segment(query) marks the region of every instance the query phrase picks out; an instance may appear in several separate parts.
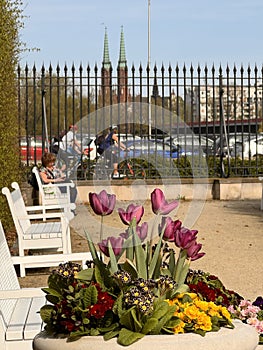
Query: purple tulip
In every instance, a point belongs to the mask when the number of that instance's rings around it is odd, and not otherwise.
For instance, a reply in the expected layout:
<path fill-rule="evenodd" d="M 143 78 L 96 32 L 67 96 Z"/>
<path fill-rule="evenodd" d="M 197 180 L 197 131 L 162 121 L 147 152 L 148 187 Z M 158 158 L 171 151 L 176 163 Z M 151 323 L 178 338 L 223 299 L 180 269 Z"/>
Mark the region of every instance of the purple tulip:
<path fill-rule="evenodd" d="M 165 241 L 174 242 L 175 238 L 175 234 L 177 230 L 180 230 L 182 224 L 181 221 L 178 220 L 174 221 L 169 217 L 162 217 L 162 220 L 160 225 L 159 226 L 160 233 L 164 228 L 163 240 L 164 239 Z"/>
<path fill-rule="evenodd" d="M 117 196 L 108 194 L 105 190 L 103 190 L 98 194 L 89 192 L 89 198 L 90 204 L 93 210 L 97 215 L 104 216 L 109 215 L 113 212 L 116 202 L 116 197 Z"/>
<path fill-rule="evenodd" d="M 121 252 L 123 247 L 124 239 L 121 237 L 115 237 L 111 236 L 106 239 L 102 240 L 98 245 L 101 251 L 108 257 L 109 257 L 109 249 L 108 245 L 110 241 L 115 257 L 116 256 L 120 255 Z"/>
<path fill-rule="evenodd" d="M 182 227 L 180 229 L 175 232 L 175 237 L 174 241 L 177 247 L 183 249 L 188 249 L 195 241 L 196 243 L 196 236 L 198 232 L 197 230 L 192 230 Z"/>
<path fill-rule="evenodd" d="M 149 223 L 145 222 L 140 225 L 142 226 L 137 226 L 136 228 L 136 232 L 142 243 L 144 241 L 147 236 L 148 230 L 148 224 Z"/>
<path fill-rule="evenodd" d="M 168 214 L 177 207 L 179 203 L 176 200 L 171 202 L 172 203 L 168 203 L 165 199 L 164 193 L 160 189 L 156 188 L 151 194 L 152 211 L 156 214 L 166 215 Z"/>
<path fill-rule="evenodd" d="M 263 298 L 262 296 L 258 296 L 254 302 L 252 303 L 253 305 L 259 307 L 262 311 L 263 309 Z"/>
<path fill-rule="evenodd" d="M 199 253 L 202 247 L 202 244 L 199 244 L 195 242 L 187 249 L 187 257 L 191 259 L 191 261 L 195 261 L 195 260 L 199 259 L 205 255 L 205 253 Z"/>
<path fill-rule="evenodd" d="M 130 204 L 127 208 L 126 212 L 124 209 L 120 208 L 118 209 L 119 215 L 122 221 L 125 225 L 129 225 L 134 218 L 136 219 L 136 223 L 137 225 L 140 221 L 144 213 L 144 209 L 143 206 L 135 206 L 134 204 Z"/>
<path fill-rule="evenodd" d="M 119 236 L 125 239 L 128 239 L 129 235 L 129 229 L 126 229 L 124 232 L 119 234 Z"/>

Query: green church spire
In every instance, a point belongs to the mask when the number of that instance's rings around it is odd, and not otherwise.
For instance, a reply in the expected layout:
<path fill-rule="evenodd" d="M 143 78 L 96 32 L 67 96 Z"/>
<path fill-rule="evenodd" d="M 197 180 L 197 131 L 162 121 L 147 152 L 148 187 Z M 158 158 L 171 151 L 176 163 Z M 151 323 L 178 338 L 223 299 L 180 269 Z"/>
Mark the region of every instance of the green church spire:
<path fill-rule="evenodd" d="M 103 68 L 108 69 L 110 69 L 111 65 L 110 59 L 109 56 L 109 46 L 108 42 L 107 27 L 105 27 L 104 44 L 103 60 L 102 65 L 103 63 Z"/>
<path fill-rule="evenodd" d="M 126 67 L 127 64 L 125 50 L 124 36 L 123 29 L 123 25 L 121 28 L 120 49 L 119 59 L 118 66 L 120 67 L 124 67 L 122 68 Z"/>

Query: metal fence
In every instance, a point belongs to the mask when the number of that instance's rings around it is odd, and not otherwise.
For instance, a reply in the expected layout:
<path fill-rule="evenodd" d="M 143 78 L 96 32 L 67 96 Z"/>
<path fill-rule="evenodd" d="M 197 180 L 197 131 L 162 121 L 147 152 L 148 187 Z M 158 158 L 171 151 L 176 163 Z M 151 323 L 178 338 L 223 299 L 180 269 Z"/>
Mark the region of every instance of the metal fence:
<path fill-rule="evenodd" d="M 148 177 L 170 177 L 179 176 L 184 177 L 257 176 L 263 173 L 263 116 L 263 68 L 251 67 L 204 67 L 155 66 L 151 69 L 147 67 L 117 67 L 116 72 L 110 67 L 71 66 L 43 67 L 39 70 L 35 67 L 18 67 L 18 95 L 19 137 L 21 153 L 21 161 L 27 165 L 39 163 L 42 154 L 46 149 L 50 150 L 53 142 L 63 130 L 67 130 L 71 124 L 78 124 L 78 137 L 81 142 L 82 150 L 88 147 L 87 139 L 94 140 L 96 135 L 104 131 L 112 124 L 118 124 L 119 137 L 124 141 L 129 138 L 137 141 L 135 148 L 141 149 L 147 139 L 148 152 L 141 152 L 139 161 L 145 169 Z M 93 174 L 91 169 L 96 162 L 96 149 L 86 157 L 85 167 L 84 178 Z M 155 147 L 155 152 L 151 152 L 151 147 Z"/>

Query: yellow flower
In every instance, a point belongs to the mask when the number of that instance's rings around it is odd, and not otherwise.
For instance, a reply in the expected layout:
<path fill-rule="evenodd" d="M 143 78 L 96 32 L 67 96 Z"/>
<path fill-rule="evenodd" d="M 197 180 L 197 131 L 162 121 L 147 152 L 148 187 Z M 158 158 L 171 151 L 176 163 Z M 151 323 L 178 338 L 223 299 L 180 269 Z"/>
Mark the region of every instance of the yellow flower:
<path fill-rule="evenodd" d="M 177 326 L 173 328 L 174 333 L 178 334 L 179 333 L 184 333 L 184 328 L 185 324 L 182 320 Z"/>
<path fill-rule="evenodd" d="M 195 322 L 194 328 L 196 329 L 200 329 L 206 331 L 211 331 L 212 329 L 212 323 L 211 319 L 208 315 L 203 312 L 199 312 L 198 316 Z"/>

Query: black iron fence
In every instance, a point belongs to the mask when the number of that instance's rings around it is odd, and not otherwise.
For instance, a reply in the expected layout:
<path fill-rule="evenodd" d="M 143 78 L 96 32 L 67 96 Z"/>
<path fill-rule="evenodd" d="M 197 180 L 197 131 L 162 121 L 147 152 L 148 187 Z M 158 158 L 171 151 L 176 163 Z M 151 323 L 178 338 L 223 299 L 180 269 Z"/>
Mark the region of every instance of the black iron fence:
<path fill-rule="evenodd" d="M 42 153 L 46 150 L 52 150 L 52 145 L 63 130 L 67 131 L 71 124 L 78 125 L 76 136 L 81 144 L 81 151 L 88 150 L 82 160 L 79 177 L 88 178 L 93 175 L 98 156 L 94 142 L 96 135 L 102 133 L 112 124 L 117 124 L 119 138 L 126 142 L 131 151 L 129 159 L 136 158 L 148 177 L 171 177 L 180 175 L 184 177 L 257 176 L 263 173 L 263 95 L 263 68 L 253 67 L 204 67 L 156 67 L 118 67 L 115 72 L 112 67 L 68 66 L 43 67 L 39 70 L 35 67 L 18 67 L 18 106 L 21 160 L 26 165 L 36 164 L 40 161 Z"/>

